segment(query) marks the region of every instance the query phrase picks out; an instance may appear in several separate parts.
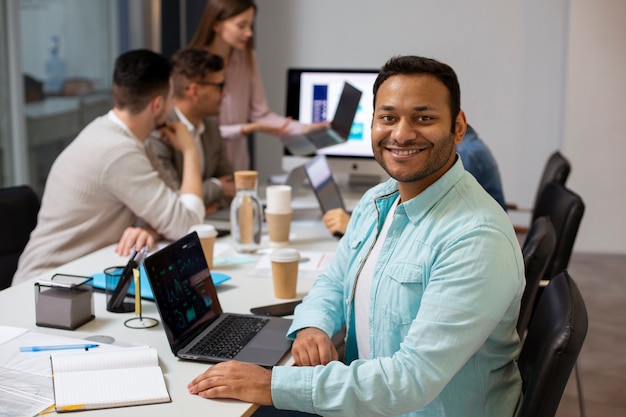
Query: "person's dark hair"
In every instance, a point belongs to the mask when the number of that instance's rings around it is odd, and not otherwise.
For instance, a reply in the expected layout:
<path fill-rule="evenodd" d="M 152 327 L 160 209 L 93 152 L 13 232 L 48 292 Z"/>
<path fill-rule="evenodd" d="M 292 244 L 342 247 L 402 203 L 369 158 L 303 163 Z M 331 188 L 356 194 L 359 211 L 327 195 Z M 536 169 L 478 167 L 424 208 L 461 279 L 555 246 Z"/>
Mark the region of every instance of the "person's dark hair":
<path fill-rule="evenodd" d="M 170 86 L 169 82 L 171 72 L 169 60 L 162 55 L 146 49 L 138 49 L 126 52 L 117 57 L 115 64 L 112 91 L 113 103 L 116 108 L 127 110 L 132 114 L 137 114 L 144 110 L 153 98 L 160 95 L 167 98 Z"/>
<path fill-rule="evenodd" d="M 193 37 L 188 46 L 192 48 L 200 48 L 207 47 L 213 40 L 215 36 L 215 32 L 213 28 L 216 22 L 223 21 L 232 17 L 236 16 L 252 7 L 256 13 L 257 7 L 253 0 L 208 0 L 205 7 L 200 23 Z M 253 38 L 251 38 L 247 48 L 252 50 L 253 44 Z"/>
<path fill-rule="evenodd" d="M 174 90 L 175 95 L 180 96 L 184 94 L 189 82 L 198 81 L 202 80 L 207 74 L 221 71 L 224 67 L 224 60 L 219 56 L 211 53 L 204 49 L 192 48 L 185 48 L 178 51 L 172 56 L 171 61 Z"/>
<path fill-rule="evenodd" d="M 453 69 L 448 65 L 433 59 L 416 56 L 395 56 L 388 60 L 381 69 L 376 79 L 373 87 L 374 101 L 374 107 L 375 107 L 377 91 L 384 81 L 390 77 L 396 75 L 400 75 L 425 74 L 434 76 L 444 84 L 449 92 L 449 101 L 450 113 L 452 117 L 451 132 L 455 132 L 455 120 L 461 109 L 460 100 L 460 88 L 457 76 Z"/>

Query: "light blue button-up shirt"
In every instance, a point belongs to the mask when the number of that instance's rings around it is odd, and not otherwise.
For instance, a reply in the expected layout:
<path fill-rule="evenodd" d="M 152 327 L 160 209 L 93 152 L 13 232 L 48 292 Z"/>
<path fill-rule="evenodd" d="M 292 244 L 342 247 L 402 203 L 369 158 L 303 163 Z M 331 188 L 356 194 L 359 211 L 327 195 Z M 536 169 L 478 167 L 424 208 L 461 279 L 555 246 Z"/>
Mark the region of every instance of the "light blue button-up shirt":
<path fill-rule="evenodd" d="M 272 375 L 272 396 L 275 407 L 300 410 L 325 416 L 377 416 L 506 417 L 516 415 L 521 398 L 521 378 L 515 361 L 521 348 L 516 325 L 525 280 L 522 255 L 510 219 L 497 203 L 463 167 L 458 157 L 454 166 L 435 183 L 416 197 L 399 205 L 376 263 L 372 285 L 369 318 L 371 360 L 361 360 L 355 357 L 354 320 L 354 288 L 359 272 L 398 193 L 396 181 L 390 180 L 368 191 L 354 211 L 346 233 L 340 242 L 334 261 L 327 271 L 317 279 L 309 294 L 297 309 L 289 336 L 294 337 L 298 329 L 317 326 L 331 336 L 345 324 L 347 328 L 346 363 L 335 361 L 326 366 L 306 367 L 274 367 Z"/>

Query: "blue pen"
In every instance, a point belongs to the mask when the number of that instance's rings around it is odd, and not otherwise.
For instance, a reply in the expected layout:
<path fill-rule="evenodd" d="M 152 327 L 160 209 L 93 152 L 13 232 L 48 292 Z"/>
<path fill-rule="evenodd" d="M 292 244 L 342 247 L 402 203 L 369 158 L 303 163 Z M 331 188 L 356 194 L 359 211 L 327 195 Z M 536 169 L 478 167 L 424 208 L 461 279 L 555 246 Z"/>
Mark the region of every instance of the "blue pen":
<path fill-rule="evenodd" d="M 20 352 L 37 352 L 44 351 L 61 350 L 78 349 L 82 349 L 87 350 L 91 348 L 95 348 L 99 346 L 98 344 L 71 344 L 67 345 L 61 345 L 39 346 L 25 346 L 19 348 Z"/>

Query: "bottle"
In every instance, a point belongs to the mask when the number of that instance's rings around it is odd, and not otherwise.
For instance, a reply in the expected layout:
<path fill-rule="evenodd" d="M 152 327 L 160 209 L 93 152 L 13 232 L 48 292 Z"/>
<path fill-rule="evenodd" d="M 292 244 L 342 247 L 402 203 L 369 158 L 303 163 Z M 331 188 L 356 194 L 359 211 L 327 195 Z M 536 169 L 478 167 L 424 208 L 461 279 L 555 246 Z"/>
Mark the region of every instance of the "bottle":
<path fill-rule="evenodd" d="M 46 60 L 45 65 L 46 78 L 44 82 L 44 89 L 47 93 L 51 93 L 55 94 L 60 93 L 65 79 L 65 63 L 59 56 L 59 46 L 60 40 L 58 36 L 52 36 L 51 40 L 50 57 Z"/>
<path fill-rule="evenodd" d="M 234 174 L 236 194 L 231 204 L 230 214 L 231 228 L 231 233 L 235 241 L 236 249 L 240 252 L 251 253 L 257 250 L 260 244 L 262 228 L 262 207 L 257 195 L 257 189 L 258 173 L 255 171 L 236 171 Z"/>

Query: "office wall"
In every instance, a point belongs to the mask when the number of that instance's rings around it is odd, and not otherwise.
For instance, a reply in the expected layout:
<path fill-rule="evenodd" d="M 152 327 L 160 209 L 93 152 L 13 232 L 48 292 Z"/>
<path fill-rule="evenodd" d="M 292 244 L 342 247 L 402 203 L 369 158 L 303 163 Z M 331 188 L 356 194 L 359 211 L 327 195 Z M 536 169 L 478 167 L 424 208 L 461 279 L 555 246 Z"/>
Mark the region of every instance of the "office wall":
<path fill-rule="evenodd" d="M 626 3 L 622 0 L 571 0 L 571 6 L 566 90 L 564 152 L 571 160 L 573 168 L 568 184 L 582 196 L 587 204 L 577 244 L 575 250 L 626 254 L 626 217 L 624 208 L 626 204 L 626 165 L 623 160 L 626 155 L 626 135 L 623 130 L 626 107 L 626 49 L 623 44 L 626 39 Z"/>
<path fill-rule="evenodd" d="M 611 189 L 613 207 L 622 207 L 624 200 L 620 175 L 614 175 L 625 170 L 617 161 L 625 152 L 613 152 L 609 145 L 624 149 L 610 123 L 598 124 L 600 112 L 605 119 L 616 120 L 618 108 L 624 109 L 623 96 L 614 99 L 612 90 L 597 91 L 596 67 L 602 63 L 586 62 L 589 48 L 594 50 L 594 56 L 610 59 L 612 70 L 603 70 L 603 85 L 615 87 L 619 80 L 614 72 L 624 68 L 624 49 L 616 44 L 625 38 L 623 25 L 617 23 L 626 16 L 622 0 L 601 0 L 602 6 L 583 0 L 514 0 L 503 2 L 492 0 L 432 2 L 420 0 L 389 0 L 384 2 L 353 0 L 334 1 L 330 0 L 257 0 L 256 45 L 270 108 L 284 114 L 285 76 L 288 67 L 378 67 L 395 54 L 417 54 L 436 58 L 451 64 L 459 74 L 462 90 L 462 104 L 470 121 L 489 145 L 499 163 L 507 200 L 531 207 L 543 165 L 551 152 L 559 148 L 571 159 L 574 167 L 569 185 L 582 195 L 588 207 L 574 251 L 626 253 L 626 220 L 612 208 L 605 208 L 600 202 Z M 280 147 L 276 139 L 260 136 L 255 160 L 260 171 L 274 173 L 280 165 Z M 599 166 L 616 168 L 598 176 Z M 594 151 L 592 159 L 588 152 L 591 147 L 605 149 Z M 605 182 L 607 186 L 597 187 L 597 181 Z M 607 100 L 600 110 L 597 102 Z M 593 19 L 585 18 L 590 11 Z M 591 101 L 583 97 L 598 97 Z"/>

